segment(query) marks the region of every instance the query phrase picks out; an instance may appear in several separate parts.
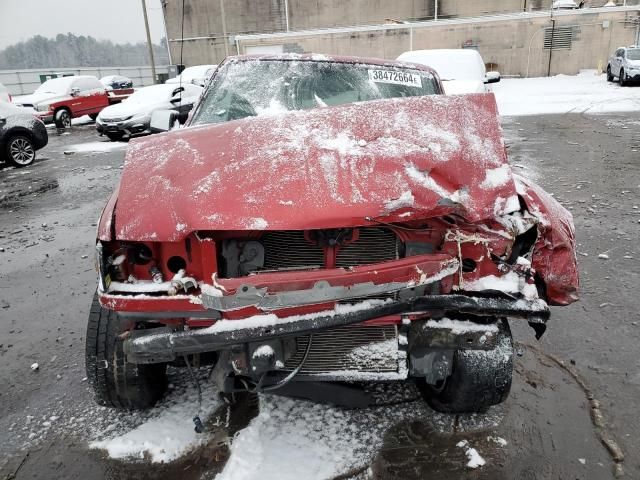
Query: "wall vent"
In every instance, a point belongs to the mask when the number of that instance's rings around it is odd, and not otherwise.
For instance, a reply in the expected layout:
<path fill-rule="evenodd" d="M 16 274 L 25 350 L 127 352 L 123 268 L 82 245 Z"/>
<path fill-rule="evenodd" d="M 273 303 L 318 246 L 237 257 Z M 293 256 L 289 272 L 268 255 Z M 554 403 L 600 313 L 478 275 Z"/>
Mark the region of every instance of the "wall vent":
<path fill-rule="evenodd" d="M 550 49 L 553 44 L 553 50 L 562 49 L 571 49 L 573 41 L 577 40 L 577 36 L 580 32 L 580 28 L 577 26 L 556 26 L 555 29 L 549 27 L 545 29 L 544 42 L 544 49 L 546 50 Z"/>

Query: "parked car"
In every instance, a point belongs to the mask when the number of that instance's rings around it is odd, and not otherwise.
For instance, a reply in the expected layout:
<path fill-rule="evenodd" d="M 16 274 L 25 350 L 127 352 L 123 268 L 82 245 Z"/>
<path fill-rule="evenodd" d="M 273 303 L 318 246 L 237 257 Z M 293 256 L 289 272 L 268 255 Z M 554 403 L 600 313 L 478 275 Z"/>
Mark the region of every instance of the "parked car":
<path fill-rule="evenodd" d="M 182 115 L 183 119 L 186 120 L 186 116 L 200 96 L 203 89 L 197 85 L 186 84 L 181 87 L 172 84 L 170 85 L 155 85 L 139 89 L 120 104 L 110 106 L 101 111 L 96 120 L 96 129 L 100 134 L 104 134 L 112 141 L 120 140 L 126 135 L 150 133 L 150 122 L 152 113 L 158 109 L 172 110 Z"/>
<path fill-rule="evenodd" d="M 100 217 L 97 235 L 98 288 L 88 320 L 86 351 L 87 376 L 100 404 L 124 408 L 149 408 L 166 390 L 166 364 L 215 361 L 211 376 L 226 396 L 242 391 L 271 391 L 314 399 L 331 381 L 416 380 L 425 399 L 437 410 L 447 412 L 479 412 L 505 400 L 512 384 L 513 343 L 506 317 L 525 320 L 542 336 L 552 305 L 566 305 L 577 300 L 578 277 L 572 215 L 537 185 L 513 173 L 508 164 L 494 95 L 481 94 L 446 96 L 436 73 L 427 66 L 378 59 L 301 55 L 227 57 L 215 74 L 184 128 L 130 143 L 120 183 Z M 362 406 L 371 400 L 366 391 L 332 382 L 331 402 Z"/>
<path fill-rule="evenodd" d="M 0 102 L 10 103 L 11 101 L 11 96 L 5 86 L 1 83 L 0 84 Z"/>
<path fill-rule="evenodd" d="M 485 64 L 479 52 L 474 49 L 438 49 L 434 50 L 421 50 L 405 52 L 399 56 L 397 60 L 425 65 L 434 69 L 438 74 L 443 82 L 446 94 L 452 94 L 480 93 L 490 91 L 486 85 L 500 81 L 500 73 L 492 71 L 486 72 Z"/>
<path fill-rule="evenodd" d="M 18 96 L 13 99 L 14 104 L 35 110 L 35 115 L 45 123 L 54 123 L 59 128 L 66 128 L 71 126 L 71 119 L 87 115 L 95 120 L 101 110 L 116 101 L 120 101 L 122 97 L 112 98 L 107 93 L 103 84 L 94 76 L 68 76 L 47 80 L 31 95 Z"/>
<path fill-rule="evenodd" d="M 204 87 L 211 76 L 217 67 L 217 65 L 201 65 L 189 67 L 184 69 L 181 74 L 173 78 L 170 78 L 164 82 L 167 84 L 181 84 L 189 83 L 203 87 Z"/>
<path fill-rule="evenodd" d="M 18 107 L 5 102 L 0 102 L 0 159 L 1 159 L 17 167 L 24 167 L 32 164 L 36 157 L 36 151 L 44 147 L 48 142 L 48 135 L 45 125 L 31 114 Z"/>
<path fill-rule="evenodd" d="M 118 75 L 111 75 L 100 78 L 100 81 L 105 87 L 107 90 L 111 90 L 128 89 L 133 87 L 133 82 L 130 78 Z"/>
<path fill-rule="evenodd" d="M 621 86 L 627 85 L 628 83 L 640 81 L 640 46 L 633 46 L 629 47 L 619 47 L 609 59 L 607 67 L 607 81 L 612 82 L 616 76 Z"/>
<path fill-rule="evenodd" d="M 578 9 L 579 5 L 573 0 L 554 0 L 552 5 L 552 9 Z"/>

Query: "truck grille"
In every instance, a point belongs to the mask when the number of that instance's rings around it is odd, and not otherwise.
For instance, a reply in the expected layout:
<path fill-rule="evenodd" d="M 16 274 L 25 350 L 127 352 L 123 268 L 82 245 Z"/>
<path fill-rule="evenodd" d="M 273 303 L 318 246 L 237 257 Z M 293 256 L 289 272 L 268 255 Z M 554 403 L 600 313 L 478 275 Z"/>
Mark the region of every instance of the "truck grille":
<path fill-rule="evenodd" d="M 336 258 L 336 267 L 348 267 L 394 260 L 398 258 L 398 251 L 397 238 L 394 232 L 388 229 L 380 228 L 363 228 L 359 230 L 359 239 L 339 249 Z"/>
<path fill-rule="evenodd" d="M 395 325 L 385 326 L 348 326 L 314 334 L 310 352 L 299 374 L 317 375 L 348 371 L 379 373 L 387 372 L 391 373 L 399 371 L 399 362 L 397 336 L 397 329 Z M 302 336 L 297 338 L 297 351 L 285 364 L 285 370 L 293 370 L 300 364 L 309 341 L 309 336 Z"/>
<path fill-rule="evenodd" d="M 325 253 L 323 247 L 306 240 L 304 231 L 275 231 L 265 233 L 260 240 L 264 247 L 265 253 L 264 269 L 268 270 L 319 267 L 325 267 Z M 382 262 L 399 258 L 397 237 L 394 232 L 388 229 L 375 227 L 359 229 L 359 236 L 357 240 L 339 248 L 336 257 L 336 267 L 348 267 Z"/>
<path fill-rule="evenodd" d="M 265 253 L 264 269 L 269 270 L 293 268 L 316 267 L 320 267 L 324 266 L 324 252 L 321 246 L 313 244 L 306 240 L 303 231 L 275 231 L 266 233 L 261 237 L 261 242 L 264 247 Z"/>

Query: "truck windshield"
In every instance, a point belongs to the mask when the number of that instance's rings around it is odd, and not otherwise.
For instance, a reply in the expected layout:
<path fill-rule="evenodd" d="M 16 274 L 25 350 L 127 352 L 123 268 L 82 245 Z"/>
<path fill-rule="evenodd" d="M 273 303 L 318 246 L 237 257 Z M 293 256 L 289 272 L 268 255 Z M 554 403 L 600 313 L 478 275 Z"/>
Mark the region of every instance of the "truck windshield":
<path fill-rule="evenodd" d="M 217 123 L 265 114 L 338 105 L 348 103 L 386 98 L 430 95 L 440 93 L 437 82 L 429 72 L 414 69 L 385 66 L 317 61 L 277 60 L 248 60 L 244 61 L 232 61 L 223 66 L 214 78 L 191 121 L 192 125 Z"/>

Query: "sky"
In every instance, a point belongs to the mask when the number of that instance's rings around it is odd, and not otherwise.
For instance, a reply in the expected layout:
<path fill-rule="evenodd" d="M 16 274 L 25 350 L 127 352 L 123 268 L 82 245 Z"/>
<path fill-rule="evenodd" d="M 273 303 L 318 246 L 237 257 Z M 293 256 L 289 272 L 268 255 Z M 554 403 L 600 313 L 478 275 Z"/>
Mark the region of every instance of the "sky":
<path fill-rule="evenodd" d="M 46 37 L 54 37 L 60 33 L 71 33 L 79 35 L 90 35 L 98 39 L 106 39 L 119 43 L 146 41 L 146 36 L 141 4 L 141 0 L 0 0 L 0 49 L 39 34 Z M 146 0 L 152 39 L 156 44 L 165 34 L 161 4 L 161 0 Z"/>

